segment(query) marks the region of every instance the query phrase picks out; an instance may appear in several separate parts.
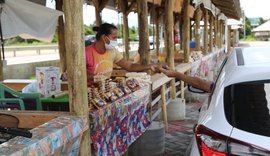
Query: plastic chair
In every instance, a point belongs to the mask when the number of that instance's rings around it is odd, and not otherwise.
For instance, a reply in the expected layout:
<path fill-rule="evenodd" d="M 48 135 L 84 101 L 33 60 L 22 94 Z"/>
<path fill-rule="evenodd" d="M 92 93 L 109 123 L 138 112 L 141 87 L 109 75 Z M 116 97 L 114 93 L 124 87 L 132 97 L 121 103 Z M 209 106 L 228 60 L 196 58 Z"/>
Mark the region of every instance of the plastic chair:
<path fill-rule="evenodd" d="M 39 93 L 24 93 L 18 92 L 0 83 L 0 103 L 2 103 L 2 107 L 6 107 L 3 105 L 14 105 L 14 103 L 20 104 L 19 105 L 21 110 L 42 110 L 42 107 Z M 1 110 L 1 105 L 0 108 Z"/>
<path fill-rule="evenodd" d="M 6 99 L 2 98 L 0 100 L 0 110 L 10 110 L 8 109 L 13 110 L 17 109 L 20 110 L 25 110 L 25 107 L 24 103 L 21 99 L 17 98 L 10 98 Z"/>

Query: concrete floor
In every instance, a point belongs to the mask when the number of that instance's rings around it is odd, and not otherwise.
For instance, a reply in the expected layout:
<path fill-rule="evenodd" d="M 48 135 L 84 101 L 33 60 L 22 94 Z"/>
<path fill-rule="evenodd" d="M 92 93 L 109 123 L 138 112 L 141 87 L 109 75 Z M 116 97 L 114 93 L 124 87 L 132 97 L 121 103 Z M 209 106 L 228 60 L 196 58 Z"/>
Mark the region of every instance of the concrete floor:
<path fill-rule="evenodd" d="M 198 100 L 191 102 L 187 102 L 186 105 L 186 118 L 185 120 L 173 121 L 169 121 L 168 130 L 165 135 L 165 151 L 164 156 L 183 156 L 185 153 L 188 146 L 189 145 L 193 135 L 193 130 L 194 126 L 197 122 L 199 115 L 199 110 L 202 104 L 205 100 L 207 100 L 208 95 L 204 95 L 202 96 L 198 96 Z"/>

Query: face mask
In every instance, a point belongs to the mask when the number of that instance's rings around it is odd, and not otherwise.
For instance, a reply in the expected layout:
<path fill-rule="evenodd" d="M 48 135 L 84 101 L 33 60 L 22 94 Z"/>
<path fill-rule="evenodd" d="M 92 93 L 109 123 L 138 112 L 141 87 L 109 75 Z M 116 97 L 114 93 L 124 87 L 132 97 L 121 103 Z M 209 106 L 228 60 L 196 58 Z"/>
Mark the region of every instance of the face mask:
<path fill-rule="evenodd" d="M 105 48 L 108 50 L 114 49 L 118 44 L 116 40 L 109 40 L 110 42 L 108 45 L 105 41 Z"/>

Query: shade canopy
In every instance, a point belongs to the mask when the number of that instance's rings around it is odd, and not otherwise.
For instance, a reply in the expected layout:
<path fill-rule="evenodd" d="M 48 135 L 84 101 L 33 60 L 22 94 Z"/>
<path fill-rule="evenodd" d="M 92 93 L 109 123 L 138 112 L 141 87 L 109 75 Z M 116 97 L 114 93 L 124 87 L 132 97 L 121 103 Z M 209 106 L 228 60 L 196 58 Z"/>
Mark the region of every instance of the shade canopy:
<path fill-rule="evenodd" d="M 27 39 L 35 39 L 50 42 L 53 38 L 58 22 L 58 17 L 64 14 L 59 11 L 51 9 L 41 5 L 25 0 L 2 0 L 1 4 L 1 22 L 3 37 L 5 39 L 17 36 Z"/>

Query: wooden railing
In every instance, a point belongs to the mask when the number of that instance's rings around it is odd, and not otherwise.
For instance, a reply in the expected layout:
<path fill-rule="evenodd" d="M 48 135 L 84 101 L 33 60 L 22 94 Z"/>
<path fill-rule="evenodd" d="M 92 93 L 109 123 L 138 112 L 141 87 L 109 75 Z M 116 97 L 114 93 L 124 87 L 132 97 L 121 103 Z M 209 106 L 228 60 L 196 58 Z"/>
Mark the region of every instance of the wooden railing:
<path fill-rule="evenodd" d="M 171 82 L 174 78 L 170 78 L 165 75 L 161 73 L 157 73 L 157 74 L 152 75 L 151 79 L 152 81 L 152 93 L 151 112 L 151 120 L 155 120 L 162 111 L 162 116 L 165 126 L 166 131 L 168 130 L 167 113 L 167 105 L 171 102 L 172 98 L 172 94 L 176 95 L 176 97 L 180 95 L 181 98 L 184 98 L 184 90 L 185 90 L 184 86 L 184 82 L 178 81 L 176 81 L 175 86 L 171 86 Z M 191 63 L 183 63 L 176 66 L 176 71 L 183 73 L 191 69 Z M 175 87 L 176 93 L 172 93 L 173 91 L 172 87 Z"/>

